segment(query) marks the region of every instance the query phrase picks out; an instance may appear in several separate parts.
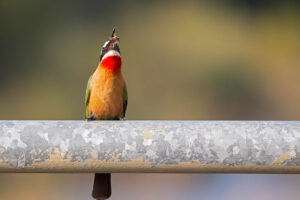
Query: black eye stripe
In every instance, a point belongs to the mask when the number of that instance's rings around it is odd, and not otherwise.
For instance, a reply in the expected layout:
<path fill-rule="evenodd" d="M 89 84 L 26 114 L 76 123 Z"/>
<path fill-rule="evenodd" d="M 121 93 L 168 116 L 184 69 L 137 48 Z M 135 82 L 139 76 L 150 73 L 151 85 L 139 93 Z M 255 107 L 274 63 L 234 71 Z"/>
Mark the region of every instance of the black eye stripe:
<path fill-rule="evenodd" d="M 100 56 L 100 62 L 101 62 L 104 55 L 110 50 L 115 50 L 119 52 L 120 54 L 120 49 L 118 45 L 119 44 L 113 43 L 115 42 L 110 40 L 109 42 L 106 42 L 102 48 Z"/>
<path fill-rule="evenodd" d="M 107 52 L 108 50 L 108 46 L 110 45 L 110 41 L 108 42 L 106 42 L 102 48 L 100 56 L 100 63 L 103 57 Z"/>

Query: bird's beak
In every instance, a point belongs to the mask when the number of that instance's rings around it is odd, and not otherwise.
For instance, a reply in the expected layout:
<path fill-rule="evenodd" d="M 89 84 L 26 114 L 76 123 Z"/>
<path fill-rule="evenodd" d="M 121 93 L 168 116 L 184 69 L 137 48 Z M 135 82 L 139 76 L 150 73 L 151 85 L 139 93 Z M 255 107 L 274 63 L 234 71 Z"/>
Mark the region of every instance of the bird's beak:
<path fill-rule="evenodd" d="M 117 35 L 116 37 L 115 30 L 116 30 L 114 26 L 110 40 L 117 43 L 119 41 L 119 37 Z"/>
<path fill-rule="evenodd" d="M 114 37 L 115 35 L 115 28 L 114 26 L 111 37 Z"/>

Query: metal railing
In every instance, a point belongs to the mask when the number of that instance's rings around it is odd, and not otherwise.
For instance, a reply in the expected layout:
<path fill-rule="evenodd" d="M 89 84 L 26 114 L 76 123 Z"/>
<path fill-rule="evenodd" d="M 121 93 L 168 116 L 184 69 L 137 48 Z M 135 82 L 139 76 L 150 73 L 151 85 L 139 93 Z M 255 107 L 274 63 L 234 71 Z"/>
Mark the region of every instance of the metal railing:
<path fill-rule="evenodd" d="M 278 121 L 95 121 L 91 122 L 83 121 L 0 121 L 0 172 L 108 172 L 112 173 L 119 172 L 133 172 L 137 173 L 152 172 L 183 173 L 300 173 L 300 122 Z"/>

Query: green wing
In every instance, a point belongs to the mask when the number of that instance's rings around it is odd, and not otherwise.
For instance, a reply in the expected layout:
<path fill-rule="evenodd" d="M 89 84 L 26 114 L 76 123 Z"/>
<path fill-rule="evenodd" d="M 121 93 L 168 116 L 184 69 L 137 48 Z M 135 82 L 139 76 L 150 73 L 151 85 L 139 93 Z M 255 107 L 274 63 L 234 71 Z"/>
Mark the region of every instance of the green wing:
<path fill-rule="evenodd" d="M 88 81 L 87 87 L 86 90 L 85 102 L 86 108 L 86 117 L 88 120 L 89 116 L 88 108 L 89 106 L 90 94 L 91 90 L 90 92 L 90 81 L 92 77 L 93 76 L 91 76 Z"/>
<path fill-rule="evenodd" d="M 127 109 L 128 100 L 128 96 L 127 89 L 126 85 L 124 86 L 123 97 L 123 118 L 125 118 L 126 109 Z"/>

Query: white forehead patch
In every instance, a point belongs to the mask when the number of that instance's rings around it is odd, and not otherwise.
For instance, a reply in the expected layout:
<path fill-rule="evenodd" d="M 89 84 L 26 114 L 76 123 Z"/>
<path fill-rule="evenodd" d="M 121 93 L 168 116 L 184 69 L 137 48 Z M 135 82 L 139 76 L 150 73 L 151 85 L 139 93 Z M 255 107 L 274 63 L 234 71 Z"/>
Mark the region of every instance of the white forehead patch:
<path fill-rule="evenodd" d="M 110 42 L 108 41 L 106 41 L 103 46 L 104 47 Z"/>
<path fill-rule="evenodd" d="M 110 56 L 120 56 L 120 53 L 118 51 L 114 50 L 110 50 L 103 56 L 102 60 L 107 57 Z"/>

